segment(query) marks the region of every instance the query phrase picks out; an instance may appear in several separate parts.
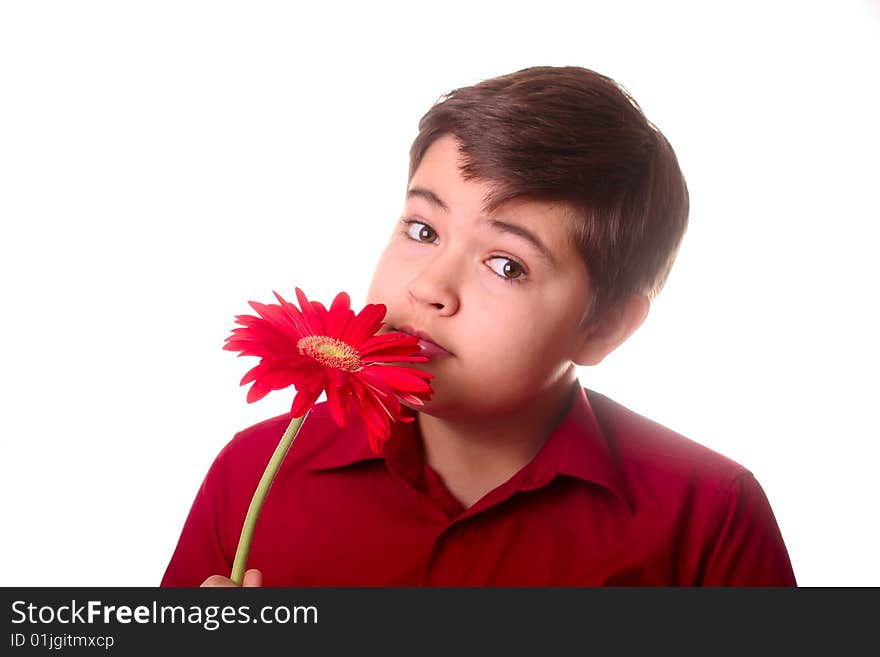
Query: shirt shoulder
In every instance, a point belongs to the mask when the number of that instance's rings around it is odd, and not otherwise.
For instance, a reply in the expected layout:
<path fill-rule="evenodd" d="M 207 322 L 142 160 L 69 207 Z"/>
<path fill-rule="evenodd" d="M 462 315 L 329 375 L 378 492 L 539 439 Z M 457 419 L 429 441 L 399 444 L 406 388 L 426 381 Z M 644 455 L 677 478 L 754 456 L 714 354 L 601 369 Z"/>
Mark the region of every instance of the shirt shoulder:
<path fill-rule="evenodd" d="M 752 475 L 746 467 L 729 457 L 631 410 L 606 396 L 590 390 L 586 390 L 588 399 L 610 449 L 628 484 L 639 482 L 643 485 L 658 483 L 668 485 L 692 486 L 697 483 L 725 489 L 739 477 Z"/>
<path fill-rule="evenodd" d="M 736 461 L 639 414 L 598 393 L 587 391 L 589 402 L 609 448 L 614 457 L 635 510 L 634 525 L 642 536 L 655 536 L 664 545 L 675 544 L 678 550 L 676 571 L 684 583 L 719 586 L 726 585 L 794 586 L 796 582 L 785 544 L 768 499 L 751 471 Z"/>

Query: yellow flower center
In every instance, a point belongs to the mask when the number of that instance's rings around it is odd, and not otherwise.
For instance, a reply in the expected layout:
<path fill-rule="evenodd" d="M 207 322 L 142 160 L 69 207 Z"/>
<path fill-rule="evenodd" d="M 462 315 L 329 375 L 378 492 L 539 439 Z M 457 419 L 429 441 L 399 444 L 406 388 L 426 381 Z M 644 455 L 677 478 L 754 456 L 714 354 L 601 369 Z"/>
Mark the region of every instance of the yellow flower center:
<path fill-rule="evenodd" d="M 332 337 L 315 335 L 302 337 L 297 343 L 297 348 L 300 354 L 311 357 L 323 365 L 347 372 L 358 372 L 364 368 L 358 351 L 349 345 Z"/>

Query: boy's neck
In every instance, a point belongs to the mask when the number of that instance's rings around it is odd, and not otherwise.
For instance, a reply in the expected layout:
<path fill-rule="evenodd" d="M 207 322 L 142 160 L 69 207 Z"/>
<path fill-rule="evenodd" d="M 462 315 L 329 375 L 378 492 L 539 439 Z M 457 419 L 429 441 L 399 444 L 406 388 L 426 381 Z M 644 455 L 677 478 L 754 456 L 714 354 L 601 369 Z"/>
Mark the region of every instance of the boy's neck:
<path fill-rule="evenodd" d="M 539 399 L 535 399 L 527 406 L 501 416 L 484 419 L 434 417 L 421 412 L 417 415 L 426 462 L 440 477 L 452 495 L 468 508 L 487 493 L 505 482 L 531 461 L 548 439 L 568 409 L 577 380 L 574 368 Z"/>

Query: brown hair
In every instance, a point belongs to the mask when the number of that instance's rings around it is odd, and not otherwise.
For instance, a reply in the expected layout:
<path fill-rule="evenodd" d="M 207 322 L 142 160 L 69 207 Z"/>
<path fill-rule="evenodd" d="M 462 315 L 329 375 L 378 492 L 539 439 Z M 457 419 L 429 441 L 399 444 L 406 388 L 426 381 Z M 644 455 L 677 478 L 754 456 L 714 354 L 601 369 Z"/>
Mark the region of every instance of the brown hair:
<path fill-rule="evenodd" d="M 491 182 L 494 189 L 486 207 L 491 210 L 514 198 L 567 202 L 581 217 L 573 238 L 584 258 L 594 289 L 594 297 L 584 325 L 630 294 L 643 293 L 653 300 L 665 283 L 687 226 L 689 204 L 687 187 L 672 147 L 655 126 L 649 122 L 628 92 L 610 78 L 580 67 L 532 67 L 451 91 L 440 98 L 419 122 L 419 132 L 410 149 L 410 181 L 428 147 L 444 133 L 456 136 L 464 162 L 463 177 Z"/>

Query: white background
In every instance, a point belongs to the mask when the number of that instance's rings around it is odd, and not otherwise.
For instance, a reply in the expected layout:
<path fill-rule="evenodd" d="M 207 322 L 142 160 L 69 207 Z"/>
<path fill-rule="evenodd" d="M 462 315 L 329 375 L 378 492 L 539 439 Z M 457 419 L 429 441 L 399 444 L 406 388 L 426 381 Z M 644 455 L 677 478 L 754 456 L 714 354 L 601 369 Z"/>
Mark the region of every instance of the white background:
<path fill-rule="evenodd" d="M 310 3 L 176 2 L 7 2 L 0 5 L 0 347 L 0 498 L 2 502 L 1 585 L 158 585 L 200 481 L 213 458 L 235 431 L 287 409 L 291 396 L 280 392 L 249 406 L 237 381 L 253 363 L 220 349 L 247 299 L 270 301 L 272 289 L 291 294 L 296 284 L 321 301 L 346 288 L 360 307 L 373 266 L 402 206 L 408 149 L 422 114 L 445 91 L 532 65 L 581 65 L 611 76 L 627 87 L 675 147 L 692 193 L 691 225 L 668 285 L 638 332 L 600 366 L 580 371 L 582 383 L 748 466 L 770 497 L 801 586 L 879 586 L 880 581 L 877 477 L 877 279 L 880 21 L 878 3 L 862 2 L 463 2 L 330 5 L 318 11 Z"/>

